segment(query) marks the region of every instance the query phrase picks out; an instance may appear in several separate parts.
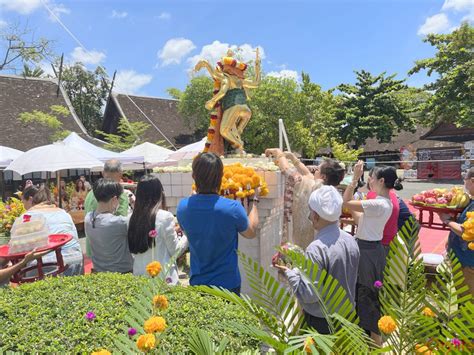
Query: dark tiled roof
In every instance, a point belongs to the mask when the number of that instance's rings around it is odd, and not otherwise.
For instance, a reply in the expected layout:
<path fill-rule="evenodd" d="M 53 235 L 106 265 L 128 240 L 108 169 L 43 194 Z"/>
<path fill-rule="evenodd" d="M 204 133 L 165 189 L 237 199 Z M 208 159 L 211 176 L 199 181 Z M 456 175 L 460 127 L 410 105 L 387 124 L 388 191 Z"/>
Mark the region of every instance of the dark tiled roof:
<path fill-rule="evenodd" d="M 457 128 L 454 124 L 448 123 L 440 123 L 432 129 L 425 133 L 421 138 L 428 140 L 438 140 L 456 142 L 464 142 L 474 140 L 474 128 Z"/>
<path fill-rule="evenodd" d="M 458 147 L 462 146 L 460 144 L 444 141 L 433 141 L 422 139 L 420 138 L 427 133 L 431 129 L 419 126 L 415 133 L 403 131 L 393 137 L 391 142 L 385 143 L 379 143 L 375 138 L 368 139 L 363 147 L 364 149 L 364 153 L 383 152 L 399 152 L 400 148 L 410 145 L 416 149 L 437 148 Z"/>
<path fill-rule="evenodd" d="M 4 75 L 0 75 L 0 120 L 1 126 L 0 145 L 1 145 L 25 151 L 35 147 L 51 143 L 50 139 L 50 130 L 39 124 L 23 124 L 19 119 L 19 115 L 24 112 L 30 112 L 34 110 L 48 112 L 51 105 L 60 105 L 69 108 L 70 114 L 66 117 L 59 117 L 63 125 L 63 128 L 85 136 L 85 131 L 74 112 L 71 105 L 64 92 L 61 89 L 58 96 L 57 93 L 58 86 L 54 79 L 26 78 L 18 76 Z"/>
<path fill-rule="evenodd" d="M 108 101 L 104 116 L 103 131 L 109 133 L 116 133 L 119 118 L 124 116 L 131 122 L 144 122 L 150 125 L 150 127 L 141 138 L 145 141 L 153 143 L 165 139 L 161 133 L 148 121 L 147 116 L 153 123 L 164 135 L 170 139 L 175 146 L 179 147 L 197 141 L 194 133 L 185 123 L 183 118 L 178 112 L 177 106 L 178 100 L 128 95 L 132 100 L 122 94 L 113 93 Z"/>

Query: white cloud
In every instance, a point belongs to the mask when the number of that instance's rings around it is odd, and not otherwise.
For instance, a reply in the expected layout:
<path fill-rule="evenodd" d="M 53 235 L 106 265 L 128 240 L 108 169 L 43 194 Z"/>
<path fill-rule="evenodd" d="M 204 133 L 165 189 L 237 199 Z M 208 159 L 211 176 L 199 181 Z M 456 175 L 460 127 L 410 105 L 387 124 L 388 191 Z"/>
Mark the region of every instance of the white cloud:
<path fill-rule="evenodd" d="M 174 64 L 179 64 L 184 57 L 188 55 L 191 51 L 195 49 L 196 47 L 192 41 L 188 39 L 182 38 L 174 38 L 167 41 L 162 49 L 158 53 L 158 57 L 161 61 L 163 66 Z"/>
<path fill-rule="evenodd" d="M 254 60 L 256 55 L 255 50 L 259 47 L 259 54 L 261 59 L 265 59 L 265 54 L 264 49 L 260 46 L 254 47 L 249 44 L 236 45 L 232 45 L 215 40 L 213 43 L 203 46 L 200 53 L 187 59 L 192 67 L 200 60 L 208 60 L 211 64 L 215 65 L 222 57 L 226 55 L 228 48 L 232 49 L 234 53 L 237 52 L 238 56 L 242 61 L 247 62 Z"/>
<path fill-rule="evenodd" d="M 0 8 L 10 11 L 14 11 L 19 13 L 23 15 L 26 15 L 31 13 L 37 9 L 42 6 L 41 0 L 0 0 Z"/>
<path fill-rule="evenodd" d="M 152 81 L 152 76 L 145 74 L 140 74 L 132 70 L 123 70 L 118 72 L 116 77 L 114 86 L 116 91 L 129 94 L 133 94 L 135 93 L 144 86 L 148 84 Z"/>
<path fill-rule="evenodd" d="M 56 21 L 55 15 L 58 18 L 60 18 L 62 14 L 70 14 L 71 11 L 62 4 L 57 4 L 51 3 L 49 7 L 55 16 L 54 16 L 50 14 L 49 19 L 52 21 Z"/>
<path fill-rule="evenodd" d="M 474 7 L 474 0 L 445 0 L 445 1 L 442 7 L 442 10 L 452 10 L 459 11 L 472 10 Z"/>
<path fill-rule="evenodd" d="M 56 77 L 54 73 L 53 69 L 51 65 L 51 63 L 43 61 L 39 63 L 39 67 L 43 70 L 45 75 L 48 76 L 55 78 Z"/>
<path fill-rule="evenodd" d="M 430 33 L 440 33 L 445 31 L 450 28 L 450 24 L 447 16 L 443 12 L 429 17 L 426 19 L 424 24 L 418 29 L 418 35 L 426 35 Z"/>
<path fill-rule="evenodd" d="M 5 21 L 0 19 L 0 29 L 4 27 L 7 27 L 8 23 Z"/>
<path fill-rule="evenodd" d="M 171 14 L 167 12 L 162 12 L 158 17 L 158 19 L 163 20 L 170 20 L 171 18 Z"/>
<path fill-rule="evenodd" d="M 111 18 L 120 19 L 126 18 L 128 15 L 128 13 L 124 11 L 119 11 L 113 10 L 111 15 L 110 16 Z"/>
<path fill-rule="evenodd" d="M 267 76 L 270 76 L 278 78 L 290 79 L 296 81 L 298 81 L 298 74 L 297 72 L 293 70 L 283 69 L 283 70 L 276 72 L 278 71 L 273 71 L 268 73 Z"/>
<path fill-rule="evenodd" d="M 73 62 L 79 62 L 85 65 L 97 65 L 103 61 L 106 57 L 105 53 L 93 50 L 89 51 L 85 51 L 83 48 L 79 47 L 75 47 L 72 53 L 71 54 L 71 58 Z"/>

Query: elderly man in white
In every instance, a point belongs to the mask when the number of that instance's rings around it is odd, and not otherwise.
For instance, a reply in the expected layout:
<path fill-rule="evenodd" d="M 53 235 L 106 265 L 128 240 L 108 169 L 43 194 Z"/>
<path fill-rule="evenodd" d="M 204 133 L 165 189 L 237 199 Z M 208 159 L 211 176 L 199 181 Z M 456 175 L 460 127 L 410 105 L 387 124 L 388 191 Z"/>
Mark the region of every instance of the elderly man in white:
<path fill-rule="evenodd" d="M 359 249 L 354 237 L 339 228 L 339 220 L 342 210 L 343 201 L 339 192 L 332 186 L 323 186 L 311 194 L 309 201 L 310 213 L 309 218 L 316 230 L 314 240 L 310 243 L 305 252 L 306 257 L 337 279 L 342 287 L 346 290 L 350 302 L 355 306 L 355 295 L 357 275 L 359 260 Z M 284 266 L 275 266 L 286 273 L 290 287 L 297 297 L 304 311 L 306 323 L 311 327 L 316 329 L 321 334 L 330 334 L 328 323 L 322 312 L 321 307 L 308 279 L 302 275 L 297 268 L 291 269 Z"/>

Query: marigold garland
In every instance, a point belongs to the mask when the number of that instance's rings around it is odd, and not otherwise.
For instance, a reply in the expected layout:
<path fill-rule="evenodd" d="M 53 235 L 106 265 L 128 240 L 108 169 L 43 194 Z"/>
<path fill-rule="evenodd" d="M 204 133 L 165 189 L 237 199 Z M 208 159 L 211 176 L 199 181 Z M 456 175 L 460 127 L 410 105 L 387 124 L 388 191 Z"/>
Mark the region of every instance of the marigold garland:
<path fill-rule="evenodd" d="M 474 250 L 474 211 L 469 211 L 471 212 L 467 212 L 466 217 L 467 215 L 467 219 L 462 225 L 463 229 L 462 239 L 468 242 L 468 247 L 470 250 Z"/>
<path fill-rule="evenodd" d="M 422 310 L 422 314 L 425 316 L 434 318 L 435 316 L 436 318 L 436 315 L 431 308 L 427 307 L 426 307 Z"/>
<path fill-rule="evenodd" d="M 156 339 L 154 334 L 145 334 L 139 336 L 136 342 L 136 344 L 139 350 L 143 352 L 147 352 L 155 348 L 156 344 Z"/>
<path fill-rule="evenodd" d="M 150 262 L 146 267 L 146 270 L 148 274 L 152 277 L 154 277 L 158 275 L 161 272 L 162 268 L 161 264 L 157 261 L 152 261 L 154 262 Z"/>
<path fill-rule="evenodd" d="M 169 305 L 168 300 L 165 295 L 157 295 L 153 297 L 153 306 L 158 309 L 163 310 L 167 309 Z"/>
<path fill-rule="evenodd" d="M 146 333 L 150 333 L 163 332 L 166 328 L 167 327 L 165 319 L 162 317 L 154 316 L 145 321 L 144 325 L 144 329 Z"/>
<path fill-rule="evenodd" d="M 315 342 L 313 338 L 309 336 L 305 339 L 304 344 L 304 351 L 307 353 L 311 354 L 312 352 L 311 346 L 314 346 Z"/>
<path fill-rule="evenodd" d="M 397 325 L 394 319 L 390 316 L 383 316 L 379 319 L 378 324 L 378 326 L 381 331 L 385 334 L 390 334 L 396 330 L 397 326 Z"/>

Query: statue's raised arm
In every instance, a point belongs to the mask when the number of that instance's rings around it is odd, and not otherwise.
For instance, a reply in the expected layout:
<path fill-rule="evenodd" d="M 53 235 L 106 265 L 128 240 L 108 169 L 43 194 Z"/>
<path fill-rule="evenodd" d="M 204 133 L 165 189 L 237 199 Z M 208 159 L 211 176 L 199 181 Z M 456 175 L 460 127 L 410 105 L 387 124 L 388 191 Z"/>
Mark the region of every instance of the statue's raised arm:
<path fill-rule="evenodd" d="M 245 88 L 254 89 L 258 87 L 260 83 L 261 79 L 261 60 L 259 54 L 259 50 L 258 46 L 256 50 L 255 71 L 255 77 L 252 81 L 252 79 L 245 79 L 243 85 Z"/>
<path fill-rule="evenodd" d="M 204 68 L 208 71 L 210 75 L 214 80 L 218 80 L 221 81 L 224 77 L 223 73 L 216 68 L 216 69 L 212 68 L 212 67 L 208 61 L 204 60 L 200 60 L 195 66 L 194 68 L 194 72 L 197 72 Z"/>

